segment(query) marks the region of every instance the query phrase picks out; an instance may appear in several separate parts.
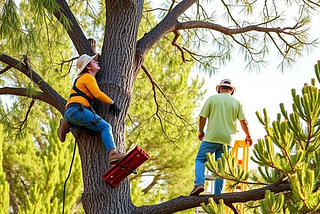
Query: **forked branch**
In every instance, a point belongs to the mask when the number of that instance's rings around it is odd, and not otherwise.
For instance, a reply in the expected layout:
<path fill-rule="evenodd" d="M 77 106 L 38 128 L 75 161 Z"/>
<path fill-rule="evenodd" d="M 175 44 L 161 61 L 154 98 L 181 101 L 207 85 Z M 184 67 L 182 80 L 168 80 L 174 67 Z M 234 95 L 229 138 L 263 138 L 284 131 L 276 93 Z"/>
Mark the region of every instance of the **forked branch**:
<path fill-rule="evenodd" d="M 188 126 L 192 127 L 192 123 L 191 125 L 187 120 L 182 117 L 180 112 L 177 112 L 177 110 L 180 111 L 177 108 L 171 101 L 167 96 L 162 90 L 159 86 L 153 79 L 150 73 L 147 68 L 143 65 L 142 64 L 141 68 L 145 73 L 149 79 L 152 85 L 152 89 L 154 96 L 154 100 L 156 104 L 157 108 L 155 115 L 157 116 L 160 122 L 161 127 L 163 132 L 170 141 L 174 142 L 167 134 L 164 129 L 162 121 L 163 120 L 159 114 L 160 109 L 159 105 L 160 106 L 157 100 L 156 92 L 156 88 L 157 88 L 169 104 L 171 107 L 174 113 L 185 125 L 185 127 Z"/>
<path fill-rule="evenodd" d="M 7 67 L 13 68 L 19 71 L 26 76 L 35 84 L 42 90 L 36 94 L 32 95 L 27 94 L 27 89 L 23 88 L 12 88 L 8 87 L 0 88 L 0 94 L 10 94 L 30 97 L 36 99 L 43 101 L 51 105 L 57 109 L 57 110 L 63 114 L 66 100 L 60 95 L 46 82 L 35 72 L 31 68 L 29 65 L 27 56 L 23 56 L 23 59 L 26 64 L 9 56 L 4 54 L 0 54 L 0 62 L 7 64 Z M 9 69 L 5 70 L 8 71 Z"/>

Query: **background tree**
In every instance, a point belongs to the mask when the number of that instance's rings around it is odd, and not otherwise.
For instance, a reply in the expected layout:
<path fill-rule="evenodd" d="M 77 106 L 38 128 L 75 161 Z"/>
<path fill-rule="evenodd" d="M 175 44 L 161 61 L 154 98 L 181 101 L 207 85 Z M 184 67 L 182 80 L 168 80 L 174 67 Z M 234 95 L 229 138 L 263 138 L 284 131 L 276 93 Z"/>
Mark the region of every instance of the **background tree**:
<path fill-rule="evenodd" d="M 57 0 L 35 1 L 22 2 L 18 9 L 12 0 L 2 0 L 0 33 L 2 54 L 0 60 L 3 64 L 0 73 L 15 72 L 20 73 L 29 78 L 34 90 L 27 90 L 24 84 L 19 88 L 4 87 L 0 89 L 0 94 L 8 94 L 26 96 L 45 102 L 55 108 L 62 114 L 66 102 L 64 94 L 53 89 L 37 70 L 29 65 L 41 62 L 42 58 L 28 53 L 29 48 L 38 46 L 41 39 L 41 32 L 47 33 L 45 38 L 50 42 L 48 48 L 39 50 L 45 52 L 50 62 L 64 65 L 72 56 L 66 57 L 68 51 L 60 53 L 60 57 L 51 58 L 51 53 L 55 57 L 53 46 L 70 42 L 78 53 L 94 54 L 85 36 L 91 36 L 96 34 L 90 29 L 95 29 L 102 41 L 100 63 L 101 71 L 97 77 L 100 88 L 116 101 L 122 109 L 121 115 L 116 118 L 108 114 L 108 106 L 100 103 L 95 104 L 96 111 L 113 126 L 115 141 L 120 150 L 124 150 L 125 119 L 131 102 L 134 83 L 141 67 L 145 69 L 144 58 L 153 46 L 170 33 L 174 35 L 172 43 L 179 51 L 182 61 L 195 60 L 209 72 L 214 70 L 216 65 L 222 64 L 230 59 L 233 50 L 242 51 L 250 66 L 254 67 L 260 64 L 268 50 L 269 43 L 275 45 L 283 59 L 280 65 L 286 65 L 312 45 L 313 40 L 308 37 L 309 12 L 319 7 L 318 3 L 314 1 L 293 3 L 289 1 L 288 7 L 292 5 L 297 6 L 297 16 L 296 23 L 292 24 L 286 23 L 282 16 L 288 8 L 281 9 L 281 2 L 267 1 L 260 5 L 256 2 L 246 4 L 221 1 L 222 8 L 217 7 L 218 11 L 223 11 L 228 22 L 224 27 L 214 15 L 214 11 L 207 11 L 208 5 L 192 0 L 173 1 L 162 8 L 164 13 L 154 27 L 138 38 L 139 25 L 142 17 L 146 17 L 153 11 L 144 6 L 144 2 L 139 0 L 133 1 L 107 1 L 93 4 L 89 1 L 84 2 Z M 135 207 L 130 200 L 128 179 L 120 184 L 117 188 L 113 188 L 101 179 L 101 175 L 110 167 L 107 163 L 107 155 L 99 136 L 92 137 L 82 130 L 73 132 L 79 149 L 82 166 L 84 189 L 82 196 L 82 203 L 86 213 L 170 213 L 193 207 L 208 199 L 204 197 L 181 197 L 158 205 Z M 205 41 L 212 41 L 211 48 L 212 53 L 190 51 L 190 48 L 201 47 L 196 45 Z M 266 188 L 275 191 L 283 191 L 282 185 L 272 185 L 258 191 L 264 193 Z M 249 20 L 254 11 L 262 11 L 260 17 L 254 16 Z M 19 19 L 19 14 L 29 13 L 27 18 Z M 245 21 L 241 20 L 238 12 L 244 13 Z M 209 32 L 210 39 L 204 37 L 203 32 Z M 231 196 L 239 200 L 244 200 L 249 198 Z M 50 66 L 46 73 L 50 75 L 52 71 Z M 177 43 L 180 35 L 183 41 Z M 101 36 L 99 29 L 103 30 L 103 36 Z M 216 5 L 217 1 L 209 2 Z M 38 70 L 45 70 L 41 66 Z M 42 28 L 36 26 L 40 23 Z M 189 7 L 192 11 L 188 12 Z"/>
<path fill-rule="evenodd" d="M 0 170 L 0 191 L 2 195 L 0 202 L 1 206 L 0 210 L 2 214 L 8 212 L 10 203 L 9 198 L 9 194 L 10 192 L 9 188 L 9 184 L 6 179 L 6 174 L 3 170 L 3 167 L 1 167 Z M 1 135 L 0 144 L 0 148 L 2 152 L 3 150 L 3 145 L 5 141 L 4 137 L 5 136 Z M 2 166 L 3 160 L 3 155 L 4 154 L 0 153 L 0 162 Z M 0 130 L 3 130 L 2 125 L 0 125 Z"/>
<path fill-rule="evenodd" d="M 157 108 L 151 108 L 154 102 L 152 93 L 150 93 L 151 84 L 145 84 L 145 80 L 150 81 L 145 73 L 140 74 L 136 83 L 137 92 L 134 96 L 134 102 L 131 107 L 136 123 L 144 123 L 128 135 L 128 150 L 137 144 L 148 150 L 152 157 L 158 156 L 154 153 L 163 154 L 157 158 L 149 161 L 147 167 L 140 167 L 139 174 L 131 177 L 134 189 L 131 193 L 136 205 L 157 203 L 177 196 L 182 193 L 187 195 L 188 189 L 184 188 L 193 177 L 193 145 L 197 146 L 196 141 L 188 139 L 194 123 L 192 115 L 197 102 L 201 95 L 199 89 L 202 85 L 197 79 L 193 80 L 188 77 L 193 63 L 185 64 L 182 68 L 180 58 L 175 53 L 174 48 L 170 47 L 170 41 L 164 40 L 157 45 L 167 52 L 160 52 L 155 47 L 145 61 L 156 82 L 167 82 L 154 92 L 159 94 L 157 104 L 163 109 L 167 109 L 164 113 L 161 109 L 157 114 L 161 117 L 165 113 L 164 127 L 166 134 L 162 136 L 162 129 L 152 118 Z M 11 105 L 15 107 L 13 112 L 9 107 L 1 111 L 1 121 L 10 135 L 6 142 L 13 145 L 2 150 L 6 158 L 3 162 L 3 166 L 6 170 L 8 177 L 12 174 L 15 178 L 12 182 L 11 193 L 19 192 L 19 196 L 11 197 L 11 207 L 14 207 L 14 212 L 27 213 L 37 211 L 42 212 L 59 213 L 62 208 L 63 187 L 72 157 L 73 144 L 57 144 L 56 129 L 58 114 L 53 108 L 49 108 L 43 103 L 35 104 L 32 99 L 26 99 L 22 97 L 16 97 Z M 74 180 L 79 176 L 79 164 L 77 157 L 74 162 L 76 166 L 72 171 L 78 175 L 71 177 L 67 185 L 66 199 L 67 203 L 65 209 L 73 212 L 78 211 L 81 200 L 76 200 L 80 195 L 81 183 Z M 68 64 L 64 65 L 54 65 L 54 75 L 47 75 L 46 69 L 43 74 L 45 79 L 55 79 L 50 85 L 57 85 L 64 93 L 70 89 L 70 78 L 60 78 L 70 72 Z M 9 72 L 2 76 L 6 83 L 11 82 L 18 87 L 22 85 L 28 86 L 29 94 L 37 91 L 29 80 L 19 76 L 20 84 L 14 83 L 19 73 L 13 75 Z M 41 196 L 32 198 L 39 202 L 31 204 L 27 200 L 29 192 L 34 191 L 35 186 L 38 190 L 44 189 L 50 185 L 53 192 L 42 191 Z M 38 183 L 36 187 L 33 182 L 38 180 L 39 175 L 46 175 L 49 168 L 59 169 L 59 173 L 51 173 L 47 183 Z M 175 111 L 187 118 L 184 124 L 176 120 L 174 112 L 170 113 L 166 106 L 168 98 Z M 137 185 L 143 182 L 140 178 L 145 176 L 146 173 L 149 178 L 155 176 L 150 185 L 142 190 Z M 135 133 L 144 130 L 150 140 L 144 138 L 137 141 Z M 46 48 L 48 44 L 46 40 L 36 49 L 28 49 L 30 54 Z M 56 203 L 48 203 L 44 206 L 38 206 L 44 203 L 43 198 L 50 198 L 54 194 Z M 52 159 L 57 161 L 50 161 L 50 165 L 42 168 L 37 167 L 47 165 L 47 158 L 44 154 L 49 154 Z M 42 66 L 47 67 L 53 64 L 48 60 L 43 60 Z M 167 67 L 165 72 L 158 75 L 153 71 Z M 153 125 L 148 129 L 144 118 L 149 118 L 149 125 Z M 19 148 L 29 142 L 28 150 Z M 167 142 L 167 137 L 173 133 L 172 141 Z M 28 112 L 27 116 L 21 118 L 21 112 Z M 77 191 L 73 189 L 73 182 L 77 182 Z M 17 135 L 24 139 L 20 142 L 16 141 Z M 145 108 L 141 110 L 141 102 L 145 103 Z M 61 47 L 60 52 L 66 51 L 66 47 Z M 147 27 L 147 23 L 141 23 L 141 27 Z M 176 188 L 168 188 L 167 182 Z M 160 188 L 162 193 L 154 197 Z M 52 154 L 52 148 L 59 154 Z M 36 118 L 28 122 L 26 118 Z M 21 183 L 30 183 L 30 185 L 21 185 Z M 189 101 L 185 103 L 184 98 L 185 96 Z M 28 155 L 28 162 L 23 155 Z M 45 53 L 37 53 L 38 57 Z M 16 108 L 21 105 L 25 108 Z M 139 94 L 146 93 L 143 97 Z M 150 16 L 148 22 L 152 21 Z M 189 87 L 188 81 L 192 83 Z M 33 142 L 37 146 L 32 146 Z M 40 148 L 41 152 L 37 152 Z"/>
<path fill-rule="evenodd" d="M 7 182 L 1 182 L 0 188 L 10 186 L 10 192 L 1 191 L 0 204 L 2 204 L 3 213 L 24 213 L 60 213 L 62 209 L 63 205 L 62 201 L 64 189 L 64 183 L 69 170 L 75 144 L 72 136 L 68 136 L 68 143 L 62 144 L 58 139 L 56 132 L 58 125 L 58 121 L 61 116 L 55 109 L 43 102 L 39 102 L 35 99 L 24 96 L 14 97 L 7 103 L 1 101 L 0 112 L 1 134 L 1 143 L 2 147 L 1 152 L 1 169 L 5 173 Z M 68 66 L 58 65 L 53 66 L 54 62 L 53 59 L 63 57 L 72 47 L 59 42 L 57 38 L 52 41 L 46 39 L 46 34 L 40 35 L 41 39 L 37 47 L 28 47 L 28 54 L 38 56 L 36 61 L 27 61 L 29 68 L 35 70 L 45 78 L 51 84 L 57 86 L 59 93 L 66 95 L 70 88 L 70 75 L 63 76 L 63 72 L 68 72 Z M 64 208 L 71 213 L 80 208 L 77 205 L 83 188 L 81 172 L 81 164 L 79 155 L 76 153 L 73 168 L 73 172 L 69 179 L 69 184 L 65 190 L 68 202 Z M 13 69 L 0 76 L 3 84 L 22 88 L 21 92 L 33 96 L 42 96 L 37 92 L 38 88 L 32 81 Z M 44 51 L 54 44 L 57 52 L 50 54 Z M 27 56 L 19 56 L 23 60 L 28 60 Z M 10 210 L 9 204 L 5 205 L 6 200 L 10 201 Z M 8 134 L 3 136 L 4 131 Z M 28 19 L 31 15 L 26 15 Z"/>

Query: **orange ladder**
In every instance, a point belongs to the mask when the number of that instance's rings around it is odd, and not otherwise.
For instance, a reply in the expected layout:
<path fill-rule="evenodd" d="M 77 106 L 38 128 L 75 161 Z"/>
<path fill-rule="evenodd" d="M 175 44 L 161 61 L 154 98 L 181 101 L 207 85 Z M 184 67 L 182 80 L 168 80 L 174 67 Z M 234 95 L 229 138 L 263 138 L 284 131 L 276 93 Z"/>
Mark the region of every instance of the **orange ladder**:
<path fill-rule="evenodd" d="M 236 140 L 232 149 L 231 153 L 232 155 L 235 159 L 237 164 L 240 165 L 241 169 L 246 173 L 248 172 L 249 149 L 249 143 L 242 140 Z M 237 192 L 246 191 L 247 189 L 247 185 L 243 184 L 239 184 L 234 188 L 232 189 L 228 188 L 228 182 L 226 182 L 225 188 L 225 192 Z M 235 203 L 237 204 L 233 204 L 240 214 L 245 214 L 244 207 L 243 203 Z M 226 214 L 233 213 L 233 211 L 228 207 L 226 207 Z M 241 152 L 242 150 L 242 154 L 240 157 Z"/>

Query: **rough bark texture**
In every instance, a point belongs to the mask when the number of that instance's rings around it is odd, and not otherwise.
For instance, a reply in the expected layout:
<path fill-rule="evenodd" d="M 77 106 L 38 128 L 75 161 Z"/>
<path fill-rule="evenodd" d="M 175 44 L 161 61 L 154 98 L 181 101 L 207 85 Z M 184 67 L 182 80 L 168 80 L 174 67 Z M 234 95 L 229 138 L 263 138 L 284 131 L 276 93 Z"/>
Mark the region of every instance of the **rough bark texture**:
<path fill-rule="evenodd" d="M 112 125 L 114 138 L 117 147 L 122 153 L 125 150 L 124 145 L 125 122 L 127 111 L 130 105 L 132 92 L 135 78 L 138 72 L 139 65 L 134 65 L 135 47 L 139 23 L 142 13 L 142 8 L 143 2 L 141 1 L 134 4 L 130 2 L 118 1 L 106 1 L 106 5 L 107 13 L 104 43 L 99 61 L 101 69 L 96 78 L 100 88 L 118 104 L 121 109 L 120 115 L 115 117 L 108 113 L 109 106 L 100 102 L 95 103 L 95 108 L 98 114 Z M 108 163 L 106 150 L 101 140 L 101 136 L 97 134 L 94 138 L 89 137 L 85 134 L 76 140 L 78 141 L 83 170 L 84 190 L 82 198 L 83 206 L 87 214 L 108 213 L 131 213 L 131 210 L 135 208 L 130 199 L 130 188 L 128 179 L 121 183 L 115 188 L 110 185 L 102 178 L 102 174 L 109 169 L 110 165 Z"/>
<path fill-rule="evenodd" d="M 283 183 L 277 183 L 258 189 L 250 190 L 245 192 L 225 193 L 218 195 L 211 195 L 189 196 L 181 196 L 161 204 L 148 206 L 140 207 L 137 211 L 132 213 L 139 214 L 137 213 L 150 214 L 150 213 L 157 214 L 167 214 L 174 213 L 178 211 L 184 210 L 200 206 L 201 203 L 208 203 L 208 199 L 213 198 L 217 204 L 221 198 L 223 199 L 225 204 L 238 203 L 244 203 L 248 201 L 254 201 L 259 200 L 264 198 L 266 189 L 275 193 L 289 191 L 291 190 L 289 182 L 285 182 Z"/>
<path fill-rule="evenodd" d="M 9 56 L 4 54 L 0 54 L 0 61 L 6 63 L 8 66 L 16 68 L 18 70 L 38 85 L 41 90 L 39 93 L 35 94 L 32 98 L 38 99 L 47 103 L 51 105 L 56 108 L 59 112 L 63 113 L 64 111 L 64 107 L 66 103 L 66 100 L 60 96 L 57 92 L 26 64 L 23 63 Z M 28 96 L 26 88 L 15 88 L 5 87 L 0 89 L 0 94 L 11 94 L 21 96 Z"/>

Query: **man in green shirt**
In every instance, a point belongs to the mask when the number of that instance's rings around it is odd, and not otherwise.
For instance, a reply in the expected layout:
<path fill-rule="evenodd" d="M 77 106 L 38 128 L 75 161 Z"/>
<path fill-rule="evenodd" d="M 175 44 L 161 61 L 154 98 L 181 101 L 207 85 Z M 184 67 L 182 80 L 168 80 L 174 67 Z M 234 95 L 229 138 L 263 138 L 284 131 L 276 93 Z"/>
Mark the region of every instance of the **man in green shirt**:
<path fill-rule="evenodd" d="M 246 135 L 245 141 L 252 145 L 252 140 L 249 131 L 248 125 L 240 102 L 232 96 L 235 90 L 229 79 L 224 79 L 216 88 L 218 94 L 208 98 L 203 107 L 200 113 L 199 124 L 199 133 L 198 137 L 201 142 L 202 140 L 195 162 L 195 177 L 194 188 L 189 195 L 198 195 L 205 190 L 204 189 L 205 175 L 204 176 L 205 166 L 204 164 L 207 160 L 206 153 L 215 154 L 215 160 L 222 157 L 223 149 L 223 145 L 228 145 L 229 150 L 231 147 L 231 136 L 237 132 L 236 127 L 237 119 L 239 120 L 242 128 Z M 224 180 L 222 179 L 216 179 L 214 186 L 214 194 L 220 194 L 222 191 Z M 204 128 L 207 122 L 207 126 L 206 133 L 204 133 Z"/>

